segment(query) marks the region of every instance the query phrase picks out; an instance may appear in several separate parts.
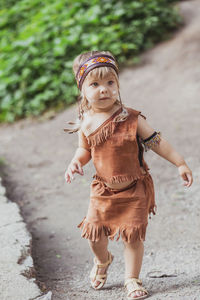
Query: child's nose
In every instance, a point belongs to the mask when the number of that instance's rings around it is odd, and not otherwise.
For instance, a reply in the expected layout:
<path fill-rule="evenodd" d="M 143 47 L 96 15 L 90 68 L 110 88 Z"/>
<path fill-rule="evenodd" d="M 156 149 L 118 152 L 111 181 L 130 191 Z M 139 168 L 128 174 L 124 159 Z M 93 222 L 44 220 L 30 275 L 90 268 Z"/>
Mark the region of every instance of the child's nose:
<path fill-rule="evenodd" d="M 101 92 L 103 93 L 107 92 L 107 90 L 106 86 L 101 86 L 100 89 Z"/>

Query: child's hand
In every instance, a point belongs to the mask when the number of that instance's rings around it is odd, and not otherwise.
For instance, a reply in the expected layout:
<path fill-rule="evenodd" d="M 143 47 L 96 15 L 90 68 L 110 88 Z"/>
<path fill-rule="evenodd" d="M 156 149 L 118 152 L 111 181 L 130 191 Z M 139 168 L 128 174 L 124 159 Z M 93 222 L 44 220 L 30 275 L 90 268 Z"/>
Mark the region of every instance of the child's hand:
<path fill-rule="evenodd" d="M 184 181 L 183 185 L 189 187 L 192 185 L 193 179 L 192 172 L 189 167 L 185 164 L 183 164 L 179 166 L 178 169 L 180 175 Z"/>
<path fill-rule="evenodd" d="M 69 165 L 66 172 L 65 173 L 65 179 L 67 183 L 71 183 L 71 180 L 75 179 L 74 178 L 73 174 L 76 173 L 81 174 L 79 175 L 84 175 L 83 170 L 79 161 L 72 161 Z"/>

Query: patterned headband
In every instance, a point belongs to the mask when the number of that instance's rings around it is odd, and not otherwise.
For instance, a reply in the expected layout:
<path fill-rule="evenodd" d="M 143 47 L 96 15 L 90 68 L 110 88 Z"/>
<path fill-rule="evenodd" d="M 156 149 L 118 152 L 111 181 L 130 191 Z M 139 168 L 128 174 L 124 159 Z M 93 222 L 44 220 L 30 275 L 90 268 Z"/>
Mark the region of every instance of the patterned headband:
<path fill-rule="evenodd" d="M 116 72 L 118 76 L 118 67 L 116 62 L 112 56 L 103 54 L 101 55 L 96 55 L 92 56 L 83 63 L 79 68 L 76 75 L 77 84 L 79 89 L 81 90 L 83 82 L 89 72 L 95 68 L 101 67 L 103 66 L 112 67 Z"/>

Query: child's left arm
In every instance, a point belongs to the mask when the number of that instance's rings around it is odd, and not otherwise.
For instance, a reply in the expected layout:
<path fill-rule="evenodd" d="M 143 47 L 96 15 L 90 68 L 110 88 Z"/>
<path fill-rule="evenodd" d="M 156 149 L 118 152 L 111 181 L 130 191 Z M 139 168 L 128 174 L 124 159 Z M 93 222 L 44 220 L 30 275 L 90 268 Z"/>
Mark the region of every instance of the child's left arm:
<path fill-rule="evenodd" d="M 176 166 L 177 166 L 180 175 L 184 181 L 184 186 L 190 187 L 191 186 L 193 181 L 192 172 L 188 166 L 187 165 L 183 157 L 167 142 L 164 138 L 160 137 L 159 142 L 151 145 L 151 149 L 156 153 L 170 162 Z M 151 136 L 155 131 L 149 125 L 144 118 L 139 115 L 138 118 L 138 126 L 137 133 L 142 140 L 144 140 Z"/>

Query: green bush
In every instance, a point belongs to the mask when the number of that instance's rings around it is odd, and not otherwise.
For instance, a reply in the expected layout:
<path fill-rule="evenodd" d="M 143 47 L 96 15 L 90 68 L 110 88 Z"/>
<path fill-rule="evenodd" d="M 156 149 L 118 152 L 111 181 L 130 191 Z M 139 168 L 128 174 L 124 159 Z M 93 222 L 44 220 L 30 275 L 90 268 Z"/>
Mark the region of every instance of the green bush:
<path fill-rule="evenodd" d="M 155 43 L 168 37 L 168 33 L 175 29 L 180 23 L 180 18 L 175 8 L 166 0 L 123 0 L 119 1 L 111 0 L 82 0 L 78 1 L 66 0 L 21 0 L 17 1 L 7 0 L 0 8 L 0 121 L 6 121 L 11 122 L 22 117 L 37 116 L 49 109 L 62 109 L 74 101 L 78 92 L 72 72 L 72 62 L 75 56 L 84 51 L 93 50 L 110 50 L 117 58 L 120 64 L 124 64 L 127 59 L 131 60 L 142 51 L 152 47 Z"/>

